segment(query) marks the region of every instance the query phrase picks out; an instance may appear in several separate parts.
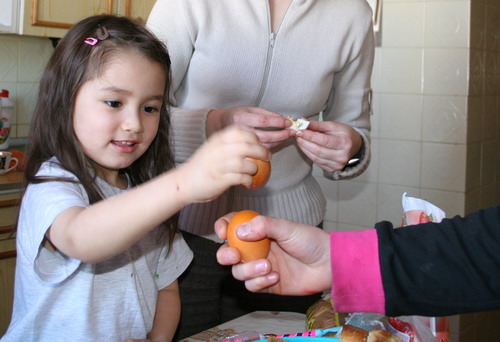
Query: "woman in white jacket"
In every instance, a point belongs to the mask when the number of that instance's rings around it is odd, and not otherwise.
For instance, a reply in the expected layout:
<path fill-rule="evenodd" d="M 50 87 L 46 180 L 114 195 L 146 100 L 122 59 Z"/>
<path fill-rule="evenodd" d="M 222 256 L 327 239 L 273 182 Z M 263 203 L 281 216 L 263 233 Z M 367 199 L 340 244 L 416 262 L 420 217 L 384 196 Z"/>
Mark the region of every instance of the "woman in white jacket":
<path fill-rule="evenodd" d="M 220 241 L 214 232 L 214 221 L 231 211 L 251 209 L 265 215 L 277 217 L 317 226 L 321 224 L 325 212 L 326 202 L 320 187 L 312 175 L 312 164 L 319 166 L 327 178 L 338 180 L 357 176 L 365 170 L 370 160 L 370 80 L 373 62 L 374 46 L 371 9 L 365 0 L 158 0 L 148 20 L 148 26 L 166 45 L 172 60 L 172 120 L 176 161 L 181 164 L 202 144 L 211 133 L 231 124 L 244 125 L 255 131 L 264 145 L 272 151 L 272 174 L 266 186 L 257 190 L 234 187 L 215 200 L 208 203 L 190 205 L 181 211 L 180 226 L 194 254 L 194 261 L 181 283 L 182 316 L 178 338 L 184 337 L 249 311 L 260 310 L 304 311 L 314 299 L 280 298 L 281 304 L 273 305 L 271 298 L 251 297 L 243 301 L 233 285 L 223 285 L 224 277 L 231 279 L 230 271 L 217 264 L 215 257 Z M 297 132 L 289 129 L 290 122 L 286 117 L 311 119 L 308 129 Z M 235 296 L 220 297 L 220 287 Z"/>

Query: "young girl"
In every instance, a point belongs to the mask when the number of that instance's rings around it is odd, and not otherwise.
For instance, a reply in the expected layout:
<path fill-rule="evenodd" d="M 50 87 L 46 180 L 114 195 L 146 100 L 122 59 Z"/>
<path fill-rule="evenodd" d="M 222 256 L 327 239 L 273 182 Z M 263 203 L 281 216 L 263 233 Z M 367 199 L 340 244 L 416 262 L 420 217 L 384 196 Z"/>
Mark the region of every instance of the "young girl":
<path fill-rule="evenodd" d="M 137 340 L 170 341 L 179 320 L 180 305 L 177 278 L 191 262 L 192 254 L 177 231 L 175 215 L 183 206 L 190 203 L 211 200 L 233 185 L 251 186 L 251 174 L 256 173 L 256 165 L 245 158 L 269 159 L 269 153 L 259 142 L 255 134 L 234 127 L 213 135 L 185 164 L 175 170 L 170 148 L 167 103 L 169 88 L 170 60 L 164 46 L 144 27 L 126 18 L 105 15 L 88 18 L 74 25 L 58 45 L 46 68 L 40 84 L 40 93 L 31 128 L 25 176 L 28 184 L 22 200 L 17 231 L 17 259 L 14 308 L 11 324 L 1 341 L 120 341 Z"/>

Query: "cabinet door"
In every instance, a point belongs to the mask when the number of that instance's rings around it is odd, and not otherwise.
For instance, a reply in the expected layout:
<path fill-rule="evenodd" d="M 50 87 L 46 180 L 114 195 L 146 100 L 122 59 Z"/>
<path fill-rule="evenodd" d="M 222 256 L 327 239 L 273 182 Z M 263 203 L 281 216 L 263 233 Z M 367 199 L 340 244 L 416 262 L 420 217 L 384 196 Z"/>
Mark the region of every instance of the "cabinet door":
<path fill-rule="evenodd" d="M 119 2 L 119 7 L 118 12 L 122 15 L 133 18 L 138 19 L 145 23 L 150 13 L 152 8 L 156 1 L 156 0 L 123 0 Z"/>
<path fill-rule="evenodd" d="M 11 319 L 13 303 L 15 266 L 16 260 L 15 243 L 14 239 L 10 238 L 9 233 L 0 233 L 0 336 L 4 335 L 7 329 Z"/>
<path fill-rule="evenodd" d="M 0 194 L 0 336 L 4 335 L 11 319 L 14 288 L 14 282 L 16 255 L 15 235 L 12 226 L 17 216 L 20 193 Z"/>
<path fill-rule="evenodd" d="M 24 23 L 21 34 L 27 35 L 53 37 L 62 37 L 70 26 L 83 18 L 94 15 L 113 12 L 113 0 L 80 0 L 76 1 L 58 0 L 27 0 L 24 4 L 24 13 L 23 15 Z"/>

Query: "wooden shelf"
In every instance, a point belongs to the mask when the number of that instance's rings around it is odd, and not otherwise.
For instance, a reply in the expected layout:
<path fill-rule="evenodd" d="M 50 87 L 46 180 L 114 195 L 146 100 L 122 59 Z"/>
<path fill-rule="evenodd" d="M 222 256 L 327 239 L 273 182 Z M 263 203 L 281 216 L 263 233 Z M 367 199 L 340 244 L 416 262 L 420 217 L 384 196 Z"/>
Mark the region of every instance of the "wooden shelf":
<path fill-rule="evenodd" d="M 17 256 L 17 252 L 15 250 L 11 250 L 11 251 L 0 252 L 0 260 L 12 258 L 15 258 Z"/>

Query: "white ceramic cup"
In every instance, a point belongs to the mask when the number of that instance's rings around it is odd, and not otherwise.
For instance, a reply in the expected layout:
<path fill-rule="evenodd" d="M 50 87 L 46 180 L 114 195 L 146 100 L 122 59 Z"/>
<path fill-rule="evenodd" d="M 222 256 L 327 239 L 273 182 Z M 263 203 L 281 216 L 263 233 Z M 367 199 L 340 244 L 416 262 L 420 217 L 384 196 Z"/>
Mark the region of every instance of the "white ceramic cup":
<path fill-rule="evenodd" d="M 13 157 L 11 152 L 4 151 L 0 151 L 0 175 L 4 174 L 16 168 L 19 162 L 17 158 Z M 13 165 L 11 165 L 11 162 L 13 162 Z"/>

